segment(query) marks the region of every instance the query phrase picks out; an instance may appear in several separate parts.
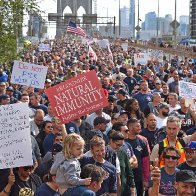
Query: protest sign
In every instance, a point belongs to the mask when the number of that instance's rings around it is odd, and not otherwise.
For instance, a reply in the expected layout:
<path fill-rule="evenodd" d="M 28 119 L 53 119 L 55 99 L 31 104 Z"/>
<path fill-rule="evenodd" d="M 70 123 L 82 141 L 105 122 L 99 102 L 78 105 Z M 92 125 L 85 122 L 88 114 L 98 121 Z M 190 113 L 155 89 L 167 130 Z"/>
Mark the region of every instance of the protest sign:
<path fill-rule="evenodd" d="M 97 38 L 93 38 L 93 41 L 97 43 Z"/>
<path fill-rule="evenodd" d="M 179 96 L 187 98 L 190 98 L 195 99 L 196 97 L 196 84 L 194 83 L 189 82 L 179 81 Z"/>
<path fill-rule="evenodd" d="M 100 82 L 97 77 L 95 71 L 91 71 L 71 79 L 59 84 L 45 90 L 45 92 L 47 95 L 50 101 L 53 111 L 55 114 L 57 116 L 61 119 L 62 123 L 65 123 L 78 118 L 82 116 L 95 111 L 104 107 L 108 105 L 108 102 L 100 83 Z"/>
<path fill-rule="evenodd" d="M 128 43 L 122 43 L 121 45 L 123 49 L 123 51 L 127 52 L 128 50 Z"/>
<path fill-rule="evenodd" d="M 100 41 L 99 39 L 98 44 L 100 48 L 108 48 L 109 44 L 109 40 L 105 39 L 101 40 Z"/>
<path fill-rule="evenodd" d="M 51 50 L 50 45 L 51 44 L 46 44 L 42 43 L 40 44 L 39 45 L 39 50 L 40 52 L 49 51 Z"/>
<path fill-rule="evenodd" d="M 134 53 L 134 62 L 136 66 L 139 62 L 141 65 L 146 65 L 148 61 L 148 54 L 146 53 Z"/>
<path fill-rule="evenodd" d="M 158 50 L 148 49 L 148 54 L 149 60 L 161 62 L 163 62 L 163 51 L 162 50 Z"/>
<path fill-rule="evenodd" d="M 1 106 L 0 109 L 0 164 L 0 169 L 7 168 L 19 167 L 22 166 L 33 165 L 32 160 L 32 155 L 31 140 L 30 135 L 29 114 L 29 110 L 28 103 L 16 103 L 18 104 L 13 104 Z"/>
<path fill-rule="evenodd" d="M 48 68 L 44 66 L 32 64 L 16 60 L 14 62 L 13 69 L 11 77 L 11 83 L 35 87 L 36 88 L 44 88 L 45 80 Z"/>

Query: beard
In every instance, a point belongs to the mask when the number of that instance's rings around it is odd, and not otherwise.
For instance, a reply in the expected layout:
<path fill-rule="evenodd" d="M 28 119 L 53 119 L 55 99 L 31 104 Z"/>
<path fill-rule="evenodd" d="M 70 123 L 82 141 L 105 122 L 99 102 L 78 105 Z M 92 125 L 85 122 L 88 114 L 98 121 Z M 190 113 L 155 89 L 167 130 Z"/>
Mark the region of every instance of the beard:
<path fill-rule="evenodd" d="M 169 116 L 169 112 L 162 112 L 162 114 L 164 117 L 168 117 Z"/>

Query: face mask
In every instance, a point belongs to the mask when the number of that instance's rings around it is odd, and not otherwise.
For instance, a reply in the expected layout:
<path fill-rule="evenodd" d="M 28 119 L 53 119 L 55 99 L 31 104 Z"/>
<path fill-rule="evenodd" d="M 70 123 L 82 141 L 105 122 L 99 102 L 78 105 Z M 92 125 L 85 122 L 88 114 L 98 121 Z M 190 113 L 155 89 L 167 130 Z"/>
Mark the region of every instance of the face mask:
<path fill-rule="evenodd" d="M 169 116 L 169 112 L 162 112 L 162 114 L 164 117 L 168 117 Z"/>

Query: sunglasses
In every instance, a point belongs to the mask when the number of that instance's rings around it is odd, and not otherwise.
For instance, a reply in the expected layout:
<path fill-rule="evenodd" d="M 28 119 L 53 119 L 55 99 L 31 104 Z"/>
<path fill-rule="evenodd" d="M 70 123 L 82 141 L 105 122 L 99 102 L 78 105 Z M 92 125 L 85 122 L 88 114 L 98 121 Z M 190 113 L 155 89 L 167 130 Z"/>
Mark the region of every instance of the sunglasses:
<path fill-rule="evenodd" d="M 167 159 L 178 160 L 179 158 L 180 157 L 176 156 L 165 155 L 164 158 Z"/>
<path fill-rule="evenodd" d="M 24 171 L 30 171 L 30 172 L 35 168 L 32 166 L 25 166 L 23 167 Z"/>
<path fill-rule="evenodd" d="M 194 154 L 196 151 L 196 150 L 185 150 L 185 153 L 188 154 Z"/>
<path fill-rule="evenodd" d="M 53 128 L 53 126 L 47 126 L 47 128 Z"/>

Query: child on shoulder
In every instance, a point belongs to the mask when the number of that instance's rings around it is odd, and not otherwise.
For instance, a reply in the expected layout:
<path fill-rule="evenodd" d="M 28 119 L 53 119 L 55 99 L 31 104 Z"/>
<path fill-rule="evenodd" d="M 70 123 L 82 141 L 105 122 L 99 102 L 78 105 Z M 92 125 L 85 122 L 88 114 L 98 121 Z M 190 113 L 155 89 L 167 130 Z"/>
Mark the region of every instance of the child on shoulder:
<path fill-rule="evenodd" d="M 80 176 L 81 171 L 80 164 L 78 160 L 83 155 L 83 151 L 85 143 L 83 139 L 80 135 L 73 133 L 75 134 L 68 134 L 65 139 L 64 142 L 64 146 L 63 151 L 57 154 L 55 158 L 55 160 L 51 168 L 51 174 L 56 174 L 56 181 L 60 188 L 59 187 L 59 191 L 63 196 L 63 193 L 65 193 L 67 189 L 70 189 L 76 186 L 85 185 L 89 185 L 91 181 L 91 178 L 81 179 Z"/>

